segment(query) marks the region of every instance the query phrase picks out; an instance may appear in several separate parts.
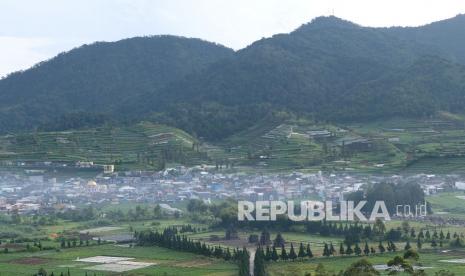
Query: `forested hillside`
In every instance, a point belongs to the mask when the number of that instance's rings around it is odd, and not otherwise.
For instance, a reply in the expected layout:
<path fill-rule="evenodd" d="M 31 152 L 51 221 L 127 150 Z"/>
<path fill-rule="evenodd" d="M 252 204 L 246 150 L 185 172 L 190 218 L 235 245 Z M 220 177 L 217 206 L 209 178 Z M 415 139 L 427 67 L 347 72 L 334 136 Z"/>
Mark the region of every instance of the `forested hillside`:
<path fill-rule="evenodd" d="M 0 81 L 0 127 L 1 131 L 27 129 L 40 126 L 46 128 L 64 128 L 68 125 L 75 126 L 101 123 L 108 120 L 119 121 L 136 112 L 140 103 L 133 100 L 140 95 L 147 97 L 157 97 L 158 93 L 166 84 L 180 79 L 189 74 L 200 71 L 213 62 L 231 56 L 233 51 L 222 46 L 200 40 L 169 36 L 133 38 L 111 43 L 101 42 L 85 45 L 41 63 L 26 71 L 15 73 Z M 124 114 L 119 111 L 120 106 L 132 106 Z"/>
<path fill-rule="evenodd" d="M 261 121 L 276 121 L 295 116 L 317 121 L 346 122 L 386 119 L 395 116 L 412 117 L 428 117 L 442 111 L 461 113 L 465 106 L 465 29 L 465 16 L 461 15 L 451 19 L 415 28 L 372 28 L 364 27 L 333 17 L 320 17 L 288 34 L 280 34 L 256 42 L 246 48 L 236 52 L 221 46 L 197 40 L 165 36 L 129 39 L 113 43 L 99 43 L 81 47 L 38 65 L 28 71 L 16 73 L 0 81 L 0 131 L 38 128 L 59 130 L 111 123 L 116 124 L 145 120 L 177 127 L 206 140 L 221 140 L 246 129 Z"/>

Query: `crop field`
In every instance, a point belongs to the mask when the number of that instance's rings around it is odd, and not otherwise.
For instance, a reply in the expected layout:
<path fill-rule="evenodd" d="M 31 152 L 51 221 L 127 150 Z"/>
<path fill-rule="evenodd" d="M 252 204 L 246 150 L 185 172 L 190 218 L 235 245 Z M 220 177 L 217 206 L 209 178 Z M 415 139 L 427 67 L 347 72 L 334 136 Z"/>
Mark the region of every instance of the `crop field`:
<path fill-rule="evenodd" d="M 461 192 L 452 192 L 450 193 L 442 193 L 434 195 L 428 197 L 428 202 L 431 203 L 433 210 L 440 212 L 440 216 L 458 218 L 465 218 L 465 193 Z"/>
<path fill-rule="evenodd" d="M 125 127 L 105 127 L 94 129 L 54 132 L 40 132 L 24 134 L 0 136 L 0 160 L 9 161 L 55 161 L 66 162 L 89 161 L 99 164 L 118 164 L 125 169 L 141 167 L 148 167 L 157 168 L 164 157 L 166 162 L 183 162 L 187 164 L 196 164 L 200 162 L 201 155 L 193 149 L 193 145 L 196 141 L 193 137 L 178 129 L 143 122 L 136 125 Z"/>
<path fill-rule="evenodd" d="M 315 123 L 304 120 L 292 120 L 280 123 L 260 122 L 250 128 L 218 142 L 210 142 L 198 140 L 182 130 L 166 126 L 143 122 L 134 125 L 121 127 L 111 127 L 55 132 L 39 132 L 0 136 L 0 160 L 5 164 L 14 164 L 19 161 L 57 161 L 66 162 L 89 161 L 99 164 L 116 164 L 117 169 L 159 169 L 167 165 L 182 164 L 190 166 L 204 164 L 246 171 L 250 169 L 265 171 L 302 170 L 315 171 L 319 170 L 377 172 L 426 172 L 437 173 L 456 172 L 465 169 L 465 128 L 462 119 L 445 114 L 432 119 L 392 119 L 386 121 L 343 125 Z"/>
<path fill-rule="evenodd" d="M 345 257 L 335 256 L 337 257 L 320 258 L 316 259 L 292 262 L 283 262 L 273 263 L 267 267 L 268 272 L 271 276 L 292 275 L 299 276 L 303 276 L 307 273 L 311 273 L 313 274 L 318 263 L 322 263 L 328 271 L 336 273 L 350 266 L 350 264 L 364 257 L 354 257 L 343 256 Z M 414 266 L 423 267 L 427 275 L 434 275 L 435 272 L 446 269 L 458 275 L 464 275 L 465 271 L 465 263 L 453 263 L 448 261 L 457 259 L 461 260 L 465 259 L 465 252 L 462 250 L 424 250 L 420 252 L 420 258 L 418 262 L 414 262 Z M 396 255 L 402 255 L 403 252 L 396 253 L 378 254 L 373 256 L 369 256 L 368 259 L 373 265 L 384 265 Z M 389 275 L 386 271 L 382 269 L 378 271 L 383 275 Z"/>
<path fill-rule="evenodd" d="M 40 268 L 46 269 L 49 273 L 53 271 L 56 276 L 62 272 L 66 273 L 69 269 L 72 275 L 83 275 L 87 272 L 91 275 L 113 275 L 115 271 L 128 269 L 128 275 L 163 275 L 164 272 L 170 275 L 235 275 L 237 268 L 235 264 L 187 253 L 179 252 L 157 247 L 122 247 L 115 245 L 103 245 L 79 248 L 63 249 L 59 252 L 53 251 L 43 251 L 35 253 L 20 253 L 0 254 L 0 267 L 1 275 L 29 275 L 35 272 Z M 103 260 L 100 256 L 120 257 L 119 266 L 117 262 L 111 262 Z M 108 266 L 101 266 L 106 263 Z M 85 258 L 95 258 L 86 260 Z M 127 275 L 123 273 L 117 275 Z"/>

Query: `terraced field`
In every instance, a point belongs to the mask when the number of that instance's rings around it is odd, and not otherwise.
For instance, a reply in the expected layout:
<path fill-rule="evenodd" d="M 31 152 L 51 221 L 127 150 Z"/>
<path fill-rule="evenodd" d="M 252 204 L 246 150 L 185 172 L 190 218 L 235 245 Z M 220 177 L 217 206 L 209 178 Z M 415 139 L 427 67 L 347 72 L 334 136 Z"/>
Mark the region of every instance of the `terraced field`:
<path fill-rule="evenodd" d="M 225 168 L 280 171 L 285 170 L 330 170 L 334 171 L 351 170 L 370 172 L 394 172 L 398 171 L 439 173 L 458 172 L 465 169 L 465 122 L 451 114 L 433 119 L 397 120 L 344 125 L 318 124 L 303 120 L 291 120 L 279 123 L 267 122 L 259 122 L 253 127 L 219 142 L 213 143 L 198 140 L 184 131 L 171 127 L 144 122 L 135 125 L 120 127 L 104 127 L 92 129 L 55 132 L 40 132 L 0 136 L 0 164 L 13 165 L 21 161 L 57 161 L 66 162 L 89 161 L 99 164 L 115 164 L 118 169 L 161 169 L 168 165 L 181 164 L 189 166 L 204 164 Z"/>
<path fill-rule="evenodd" d="M 134 126 L 124 127 L 104 127 L 95 129 L 55 132 L 40 132 L 6 136 L 0 137 L 0 160 L 9 161 L 59 161 L 63 162 L 90 161 L 99 164 L 116 164 L 124 168 L 135 168 L 139 167 L 160 168 L 166 163 L 198 164 L 204 156 L 192 146 L 197 143 L 196 139 L 181 130 L 165 126 L 142 122 Z"/>

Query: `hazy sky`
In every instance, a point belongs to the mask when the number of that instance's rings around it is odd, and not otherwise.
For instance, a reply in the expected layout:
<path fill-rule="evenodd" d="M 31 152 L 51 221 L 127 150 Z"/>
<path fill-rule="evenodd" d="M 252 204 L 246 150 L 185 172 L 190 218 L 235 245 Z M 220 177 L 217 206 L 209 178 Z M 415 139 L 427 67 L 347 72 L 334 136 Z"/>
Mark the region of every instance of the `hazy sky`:
<path fill-rule="evenodd" d="M 367 26 L 416 26 L 451 17 L 465 12 L 465 0 L 0 0 L 0 77 L 13 71 L 25 69 L 38 62 L 52 57 L 58 53 L 86 43 L 97 41 L 111 41 L 133 36 L 163 34 L 172 34 L 190 37 L 197 37 L 216 42 L 235 49 L 239 49 L 258 39 L 277 33 L 290 31 L 318 16 L 331 14 Z"/>

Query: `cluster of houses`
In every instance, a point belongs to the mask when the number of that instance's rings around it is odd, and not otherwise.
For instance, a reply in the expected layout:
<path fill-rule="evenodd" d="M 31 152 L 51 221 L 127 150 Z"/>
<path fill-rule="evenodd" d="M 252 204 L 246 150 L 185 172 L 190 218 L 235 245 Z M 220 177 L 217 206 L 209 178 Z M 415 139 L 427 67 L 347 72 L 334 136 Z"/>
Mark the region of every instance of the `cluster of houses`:
<path fill-rule="evenodd" d="M 72 177 L 61 179 L 50 177 L 40 171 L 10 172 L 0 172 L 0 212 L 10 212 L 15 211 L 21 213 L 40 212 L 52 208 L 56 211 L 75 208 L 75 205 L 100 203 L 117 204 L 123 202 L 168 204 L 191 199 L 200 199 L 208 202 L 213 200 L 229 198 L 245 200 L 277 200 L 300 199 L 342 200 L 348 193 L 356 191 L 367 184 L 381 182 L 400 183 L 413 181 L 420 184 L 426 194 L 432 194 L 451 189 L 465 190 L 465 176 L 457 175 L 429 175 L 425 174 L 405 175 L 392 175 L 336 174 L 317 173 L 259 174 L 223 174 L 213 170 L 207 170 L 200 167 L 188 168 L 182 167 L 167 169 L 160 172 L 151 172 L 133 171 L 107 174 L 102 173 L 92 178 Z"/>

